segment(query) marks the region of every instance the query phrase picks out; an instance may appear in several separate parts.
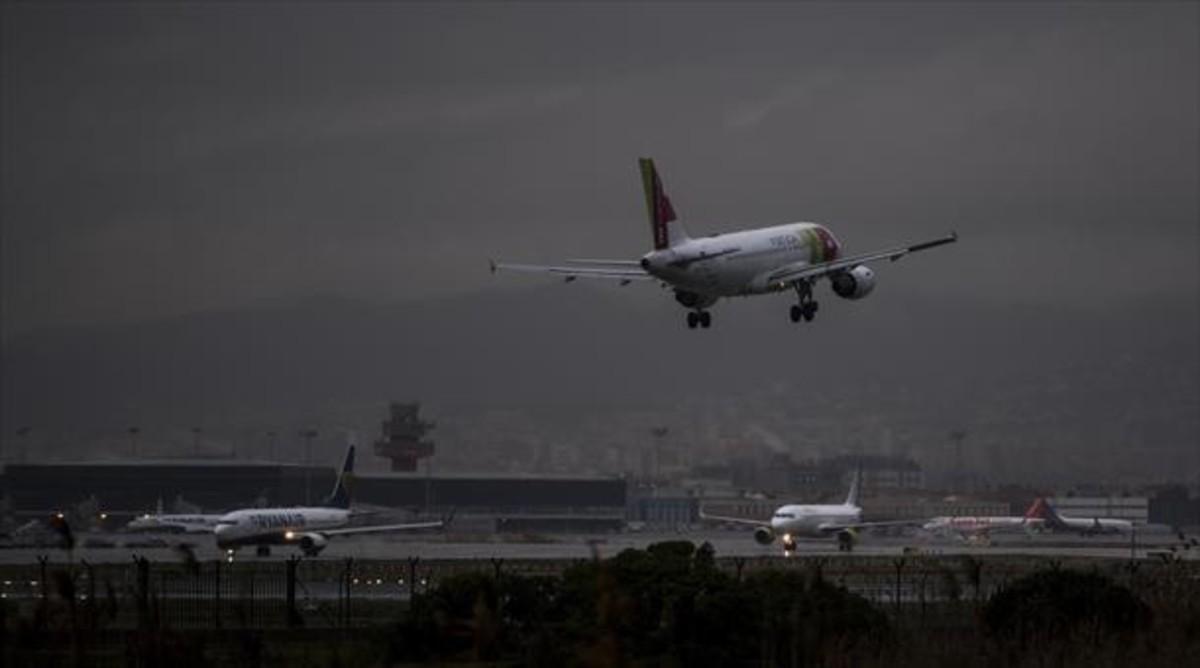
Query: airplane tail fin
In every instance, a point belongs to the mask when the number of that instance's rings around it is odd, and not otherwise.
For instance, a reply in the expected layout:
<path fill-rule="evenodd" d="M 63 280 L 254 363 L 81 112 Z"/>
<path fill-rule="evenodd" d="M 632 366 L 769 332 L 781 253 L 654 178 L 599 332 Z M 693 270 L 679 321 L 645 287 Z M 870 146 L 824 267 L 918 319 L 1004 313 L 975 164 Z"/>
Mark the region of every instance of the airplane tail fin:
<path fill-rule="evenodd" d="M 334 508 L 350 508 L 350 497 L 349 486 L 353 473 L 354 459 L 356 446 L 352 443 L 348 447 L 343 464 L 331 493 L 324 501 L 324 506 Z"/>
<path fill-rule="evenodd" d="M 846 498 L 845 505 L 852 506 L 858 506 L 861 492 L 862 478 L 862 465 L 860 461 L 855 470 L 848 493 Z"/>
<path fill-rule="evenodd" d="M 1044 497 L 1038 497 L 1032 503 L 1023 516 L 1027 519 L 1035 519 L 1042 520 L 1051 524 L 1057 524 L 1061 523 L 1061 518 Z"/>
<path fill-rule="evenodd" d="M 666 249 L 688 239 L 686 232 L 678 221 L 672 205 L 664 190 L 663 185 L 651 158 L 639 158 L 639 164 L 655 250 Z"/>

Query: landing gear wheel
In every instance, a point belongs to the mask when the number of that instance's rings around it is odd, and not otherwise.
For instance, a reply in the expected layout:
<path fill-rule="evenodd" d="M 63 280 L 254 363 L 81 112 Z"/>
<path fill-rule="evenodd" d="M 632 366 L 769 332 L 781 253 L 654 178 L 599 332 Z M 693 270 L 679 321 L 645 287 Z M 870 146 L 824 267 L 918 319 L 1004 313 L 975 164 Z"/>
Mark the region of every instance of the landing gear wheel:
<path fill-rule="evenodd" d="M 686 317 L 687 324 L 690 329 L 695 329 L 699 323 L 699 315 L 695 312 L 689 312 Z"/>
<path fill-rule="evenodd" d="M 703 311 L 698 314 L 699 323 L 702 328 L 706 329 L 711 326 L 711 317 L 708 311 Z"/>
<path fill-rule="evenodd" d="M 798 296 L 799 303 L 792 306 L 789 314 L 792 322 L 800 322 L 802 318 L 806 322 L 812 321 L 818 309 L 818 303 L 813 299 L 811 284 L 804 280 L 801 280 L 794 285 Z"/>
<path fill-rule="evenodd" d="M 260 545 L 256 547 L 256 555 L 259 557 L 270 557 L 270 547 L 266 545 Z"/>

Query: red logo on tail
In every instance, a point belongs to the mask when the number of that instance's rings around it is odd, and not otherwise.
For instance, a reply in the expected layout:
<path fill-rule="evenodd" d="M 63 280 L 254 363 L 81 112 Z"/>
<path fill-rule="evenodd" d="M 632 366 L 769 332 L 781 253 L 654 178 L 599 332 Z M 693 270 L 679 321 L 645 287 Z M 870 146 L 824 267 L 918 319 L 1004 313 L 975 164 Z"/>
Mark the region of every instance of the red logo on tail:
<path fill-rule="evenodd" d="M 666 224 L 677 219 L 669 199 L 663 191 L 661 182 L 656 172 L 652 176 L 653 183 L 655 249 L 662 249 L 669 246 L 669 242 Z"/>
<path fill-rule="evenodd" d="M 1049 519 L 1050 514 L 1048 506 L 1043 498 L 1038 497 L 1031 505 L 1025 514 L 1025 519 L 1040 519 L 1044 520 Z"/>

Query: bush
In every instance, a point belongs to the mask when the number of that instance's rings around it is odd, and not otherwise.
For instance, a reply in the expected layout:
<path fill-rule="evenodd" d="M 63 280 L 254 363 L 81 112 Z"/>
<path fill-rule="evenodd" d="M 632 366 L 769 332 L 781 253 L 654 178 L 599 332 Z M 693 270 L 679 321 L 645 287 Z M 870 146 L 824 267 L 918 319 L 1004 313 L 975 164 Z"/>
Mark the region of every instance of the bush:
<path fill-rule="evenodd" d="M 984 608 L 983 619 L 986 630 L 997 640 L 1013 643 L 1016 648 L 1042 649 L 1051 644 L 1065 645 L 1079 640 L 1093 646 L 1108 640 L 1123 638 L 1134 632 L 1150 627 L 1152 616 L 1150 609 L 1127 588 L 1100 574 L 1054 569 L 1047 569 L 1021 578 L 990 599 Z"/>

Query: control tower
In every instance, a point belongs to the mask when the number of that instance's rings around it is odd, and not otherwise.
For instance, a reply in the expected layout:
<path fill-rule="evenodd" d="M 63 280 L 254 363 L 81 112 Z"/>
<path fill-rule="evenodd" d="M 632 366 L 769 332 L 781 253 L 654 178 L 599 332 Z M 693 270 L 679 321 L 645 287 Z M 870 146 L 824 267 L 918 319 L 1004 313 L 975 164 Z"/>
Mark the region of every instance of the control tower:
<path fill-rule="evenodd" d="M 374 443 L 374 451 L 377 456 L 391 459 L 391 471 L 416 471 L 418 460 L 432 455 L 434 451 L 434 442 L 422 439 L 436 424 L 419 419 L 420 404 L 392 402 L 390 406 L 390 418 L 382 422 L 382 438 Z"/>

